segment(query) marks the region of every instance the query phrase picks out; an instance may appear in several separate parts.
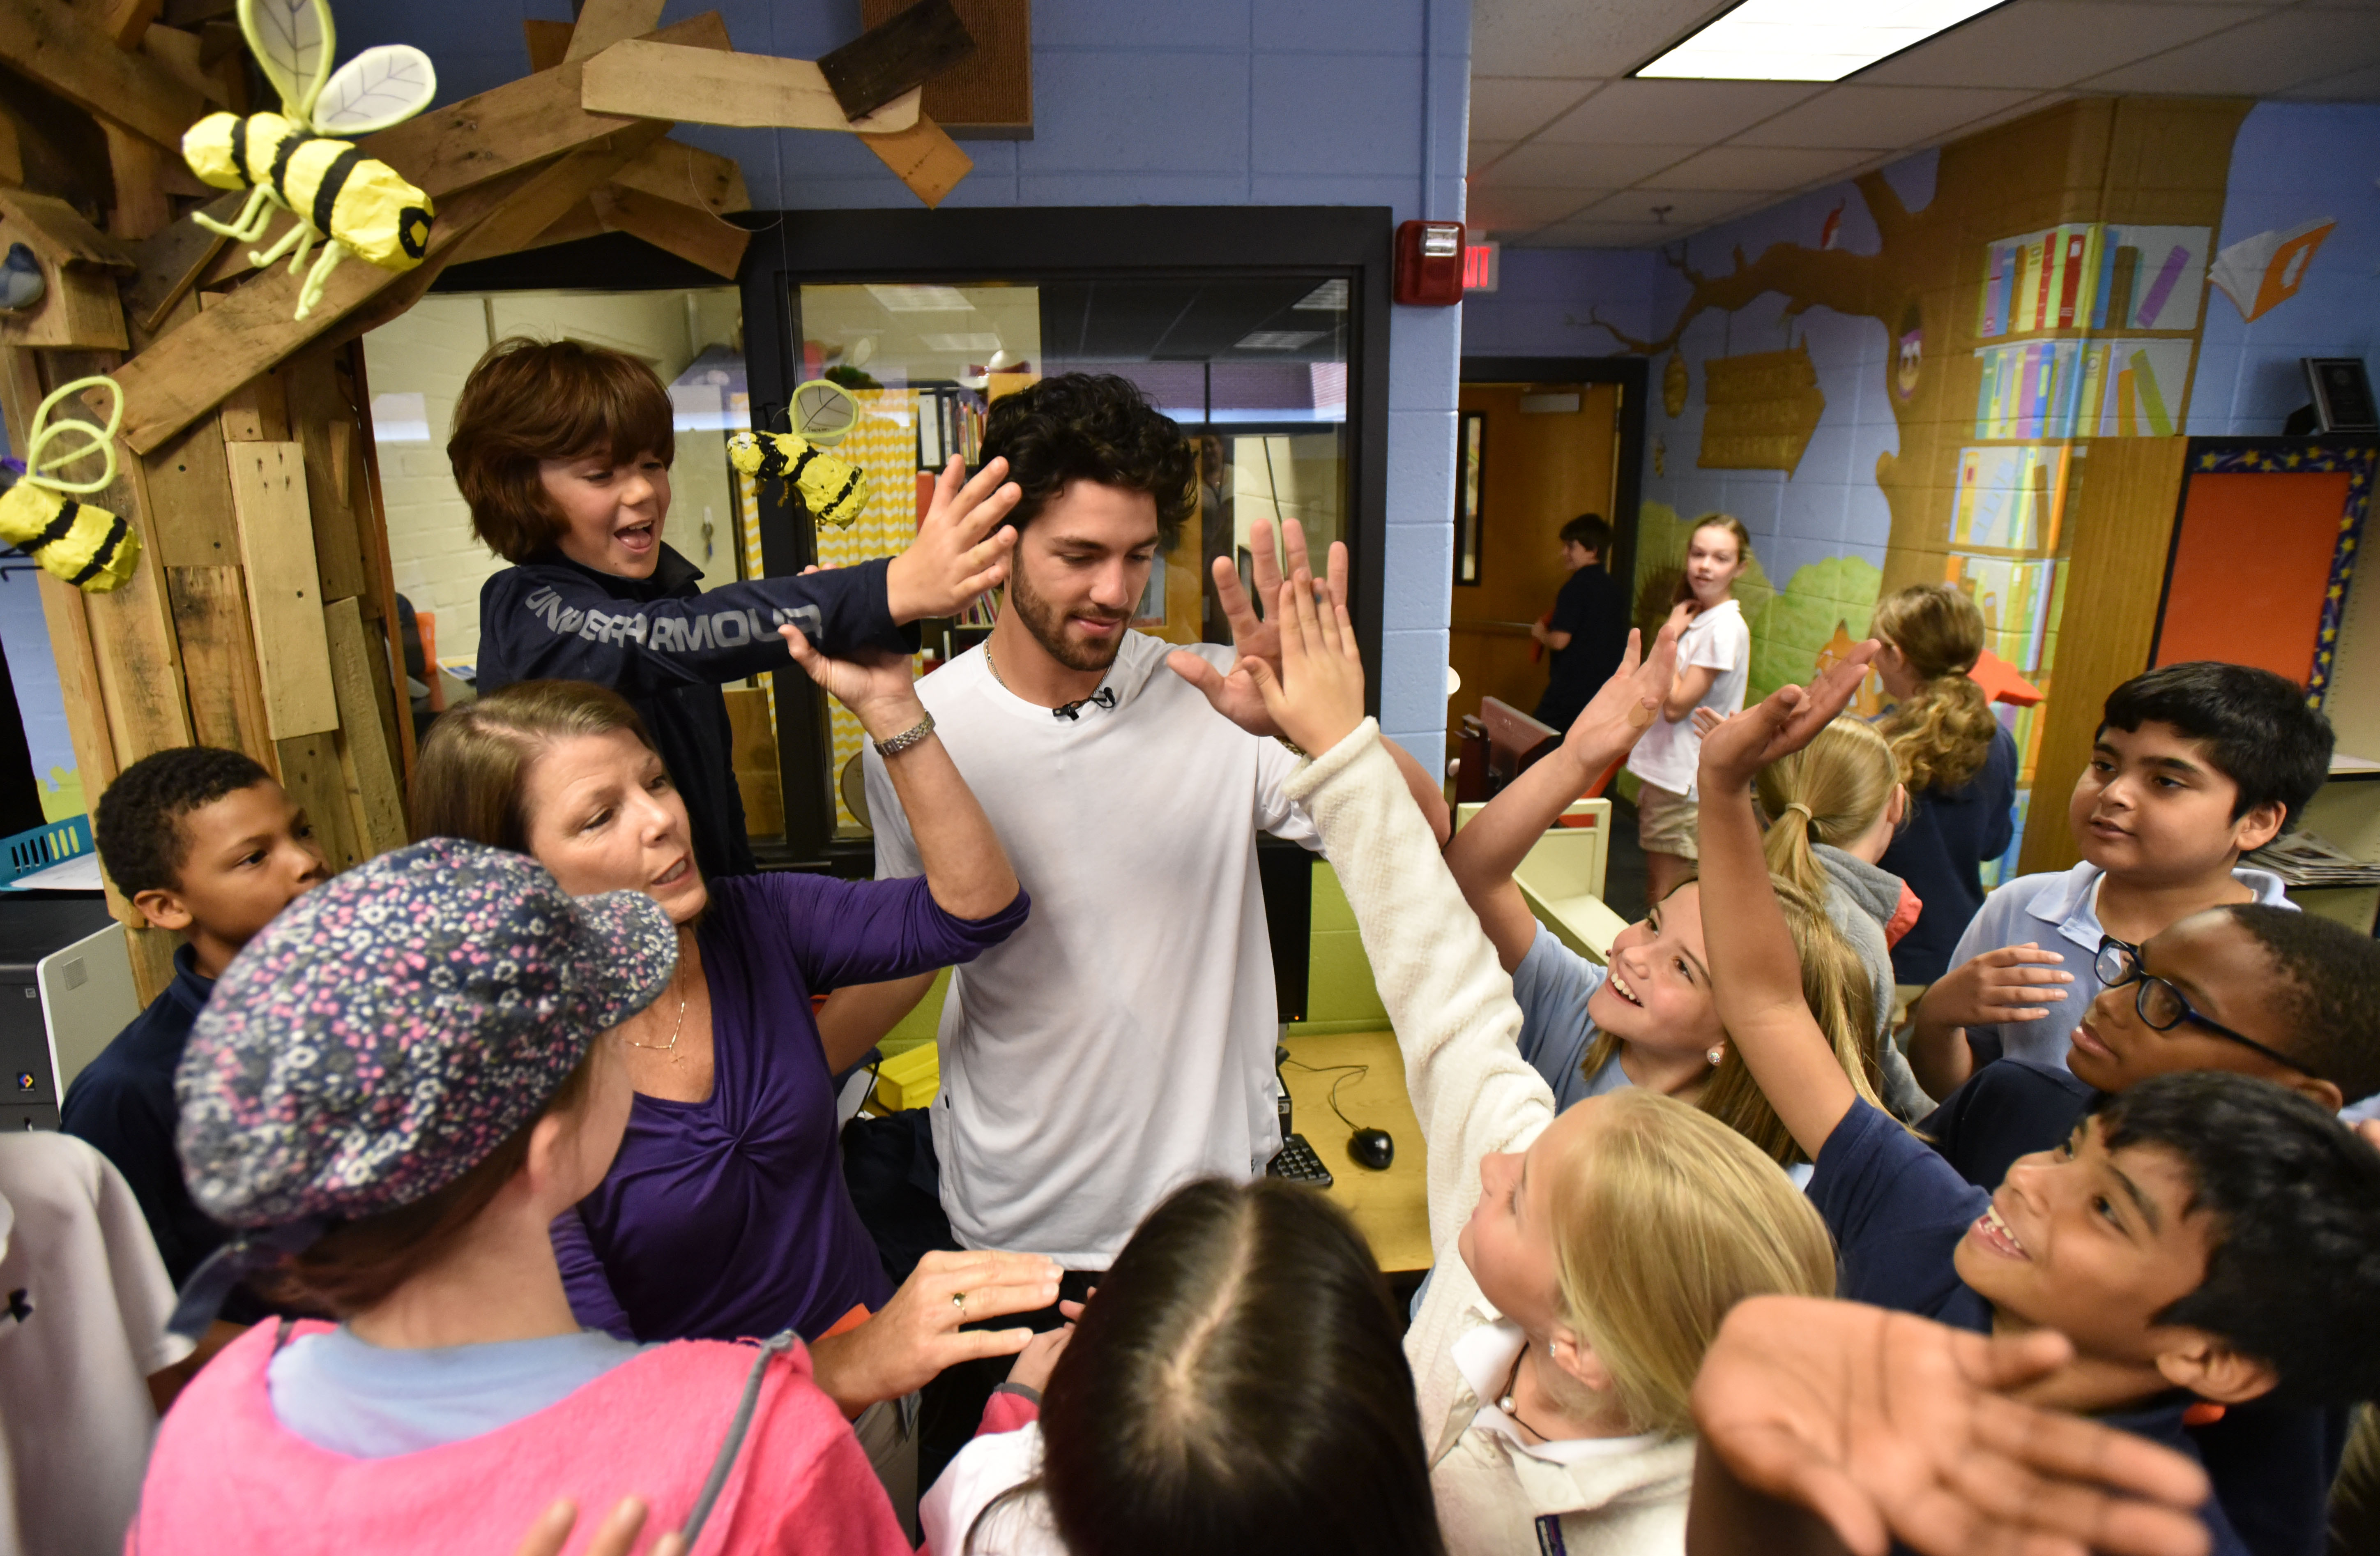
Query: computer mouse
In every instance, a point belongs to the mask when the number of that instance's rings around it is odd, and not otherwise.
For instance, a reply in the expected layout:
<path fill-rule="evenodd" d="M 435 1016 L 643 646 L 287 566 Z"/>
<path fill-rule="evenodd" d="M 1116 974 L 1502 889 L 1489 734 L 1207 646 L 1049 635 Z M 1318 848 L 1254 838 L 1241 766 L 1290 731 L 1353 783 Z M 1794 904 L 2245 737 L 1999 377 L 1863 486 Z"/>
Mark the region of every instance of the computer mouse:
<path fill-rule="evenodd" d="M 1350 1158 L 1358 1164 L 1375 1171 L 1385 1171 L 1392 1161 L 1395 1149 L 1393 1138 L 1387 1131 L 1374 1127 L 1363 1127 L 1354 1131 L 1349 1137 L 1348 1151 Z"/>

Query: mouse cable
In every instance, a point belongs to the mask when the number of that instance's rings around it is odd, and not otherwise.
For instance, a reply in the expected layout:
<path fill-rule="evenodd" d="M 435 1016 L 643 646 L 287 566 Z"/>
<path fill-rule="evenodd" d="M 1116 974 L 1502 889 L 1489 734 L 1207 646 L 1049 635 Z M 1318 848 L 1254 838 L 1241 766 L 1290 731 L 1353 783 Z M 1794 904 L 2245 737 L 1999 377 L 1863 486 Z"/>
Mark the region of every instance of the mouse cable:
<path fill-rule="evenodd" d="M 1317 1075 L 1339 1073 L 1326 1095 L 1326 1102 L 1343 1124 L 1353 1130 L 1366 1127 L 1348 1118 L 1339 1105 L 1338 1098 L 1341 1088 L 1346 1084 L 1361 1081 L 1368 1076 L 1369 1065 L 1362 1064 L 1316 1067 L 1293 1059 L 1284 1061 L 1283 1067 L 1295 1067 Z"/>

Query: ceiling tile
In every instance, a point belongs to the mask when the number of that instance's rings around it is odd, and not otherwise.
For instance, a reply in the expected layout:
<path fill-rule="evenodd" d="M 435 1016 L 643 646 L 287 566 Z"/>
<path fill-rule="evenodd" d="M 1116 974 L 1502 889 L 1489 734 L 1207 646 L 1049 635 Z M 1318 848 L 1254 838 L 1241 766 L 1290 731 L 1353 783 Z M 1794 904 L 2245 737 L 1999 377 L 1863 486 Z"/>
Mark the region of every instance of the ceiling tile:
<path fill-rule="evenodd" d="M 2291 100 L 2338 102 L 2366 102 L 2380 101 L 2380 66 L 2367 67 L 2327 79 L 2279 94 Z"/>
<path fill-rule="evenodd" d="M 1876 66 L 1855 78 L 1859 84 L 1984 87 L 2061 87 L 2186 43 L 2265 14 L 2262 6 L 2083 3 L 2080 0 L 2014 0 L 2007 5 Z"/>
<path fill-rule="evenodd" d="M 1612 77 L 1638 67 L 1702 22 L 1711 12 L 1713 0 L 1635 0 L 1615 5 L 1580 5 L 1577 0 L 1476 0 L 1472 16 L 1472 60 L 1474 71 L 1488 75 Z"/>
<path fill-rule="evenodd" d="M 1512 151 L 1478 182 L 1526 187 L 1612 189 L 1633 184 L 1698 152 L 1695 145 L 1643 146 L 1635 145 L 1563 145 L 1534 140 Z"/>
<path fill-rule="evenodd" d="M 2331 78 L 2350 69 L 2380 62 L 2380 30 L 2368 15 L 2331 10 L 2303 11 L 2291 8 L 2086 80 L 2088 89 L 2131 92 L 2195 93 L 2263 96 Z"/>
<path fill-rule="evenodd" d="M 1660 180 L 1664 187 L 1680 189 L 1785 192 L 1847 171 L 1875 159 L 1874 151 L 1811 150 L 1732 146 L 1707 149 L 1663 172 Z"/>
<path fill-rule="evenodd" d="M 1527 236 L 1526 239 L 1512 246 L 1533 248 L 1649 248 L 1690 235 L 1687 229 L 1653 223 L 1601 222 L 1572 220 L 1549 225 Z"/>
<path fill-rule="evenodd" d="M 1572 214 L 1598 198 L 1594 191 L 1569 189 L 1472 188 L 1466 191 L 1465 222 L 1475 232 L 1529 231 L 1547 223 Z"/>
<path fill-rule="evenodd" d="M 1475 140 L 1515 140 L 1526 138 L 1565 110 L 1574 105 L 1601 82 L 1571 79 L 1551 79 L 1473 75 L 1471 82 L 1470 133 Z"/>
<path fill-rule="evenodd" d="M 1711 144 L 1824 91 L 1820 84 L 1618 79 L 1538 133 L 1539 141 L 1565 144 Z"/>
<path fill-rule="evenodd" d="M 1466 167 L 1469 173 L 1475 175 L 1511 150 L 1514 143 L 1510 141 L 1485 141 L 1475 139 L 1469 142 Z"/>
<path fill-rule="evenodd" d="M 1580 220 L 1640 223 L 1652 219 L 1682 231 L 1691 230 L 1764 201 L 1761 196 L 1739 191 L 1665 188 L 1632 188 L 1615 193 L 1575 213 Z"/>
<path fill-rule="evenodd" d="M 1738 135 L 1731 143 L 1738 146 L 1897 150 L 1930 143 L 1956 128 L 2030 100 L 2036 94 L 2022 89 L 1981 89 L 1899 87 L 1845 83 Z"/>

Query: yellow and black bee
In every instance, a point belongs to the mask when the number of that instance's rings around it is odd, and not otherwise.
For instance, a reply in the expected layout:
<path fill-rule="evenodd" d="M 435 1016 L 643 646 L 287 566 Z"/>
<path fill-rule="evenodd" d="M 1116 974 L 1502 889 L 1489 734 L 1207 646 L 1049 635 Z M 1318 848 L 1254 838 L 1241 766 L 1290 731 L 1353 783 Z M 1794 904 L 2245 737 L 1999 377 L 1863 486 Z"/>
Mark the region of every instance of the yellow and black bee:
<path fill-rule="evenodd" d="M 408 270 L 423 259 L 435 208 L 424 192 L 339 136 L 364 135 L 399 122 L 425 106 L 435 94 L 435 74 L 427 56 L 409 45 L 391 44 L 370 49 L 325 79 L 335 43 L 331 16 L 323 0 L 238 0 L 239 21 L 260 63 L 281 94 L 283 113 L 207 115 L 185 134 L 182 152 L 192 172 L 210 187 L 252 190 L 239 214 L 228 225 L 198 214 L 200 225 L 245 243 L 261 238 L 278 207 L 297 218 L 273 249 L 249 256 L 260 269 L 294 249 L 291 271 L 296 274 L 319 238 L 327 242 L 300 291 L 296 316 L 302 320 L 319 298 L 330 272 L 350 252 L 390 271 Z"/>
<path fill-rule="evenodd" d="M 817 449 L 798 434 L 741 432 L 728 440 L 730 462 L 741 472 L 757 480 L 783 480 L 795 491 L 815 520 L 841 529 L 855 523 L 867 505 L 872 489 L 864 470 Z"/>
<path fill-rule="evenodd" d="M 60 578 L 90 592 L 107 592 L 129 579 L 140 553 L 140 541 L 124 517 L 77 501 L 78 495 L 101 490 L 113 481 L 117 469 L 113 440 L 122 417 L 122 393 L 109 377 L 97 376 L 68 383 L 44 398 L 36 412 L 25 457 L 26 474 L 0 495 L 0 537 Z M 49 414 L 59 399 L 102 384 L 115 395 L 115 409 L 104 430 L 79 422 L 50 423 Z M 103 472 L 96 480 L 61 481 L 44 472 L 95 456 L 103 460 Z M 90 443 L 45 459 L 42 456 L 53 441 L 79 431 Z"/>

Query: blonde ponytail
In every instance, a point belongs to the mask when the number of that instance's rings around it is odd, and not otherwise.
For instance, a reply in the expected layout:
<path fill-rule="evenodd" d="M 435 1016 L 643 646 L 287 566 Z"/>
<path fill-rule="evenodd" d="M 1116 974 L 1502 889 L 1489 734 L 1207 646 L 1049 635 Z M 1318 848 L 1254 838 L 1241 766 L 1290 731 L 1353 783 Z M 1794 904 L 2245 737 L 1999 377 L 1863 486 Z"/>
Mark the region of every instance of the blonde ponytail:
<path fill-rule="evenodd" d="M 1985 760 L 1998 725 L 1983 688 L 1968 675 L 1984 650 L 1984 623 L 1980 611 L 1965 594 L 1944 584 L 1912 586 L 1879 602 L 1873 618 L 1871 632 L 1898 650 L 1920 684 L 1914 694 L 1890 711 L 1881 724 L 1911 792 L 1956 790 L 1971 780 Z"/>
<path fill-rule="evenodd" d="M 1842 847 L 1870 830 L 1886 810 L 1899 776 L 1894 754 L 1882 734 L 1857 719 L 1838 718 L 1803 748 L 1762 769 L 1755 781 L 1760 803 L 1770 821 L 1763 848 L 1772 874 L 1823 900 L 1828 877 L 1812 851 L 1819 843 Z"/>
<path fill-rule="evenodd" d="M 1824 909 L 1822 895 L 1773 877 L 1776 892 L 1799 954 L 1804 999 L 1859 1096 L 1883 1110 L 1875 1045 L 1876 1039 L 1874 986 L 1855 949 L 1834 929 Z M 1752 1076 L 1732 1040 L 1725 1040 L 1721 1058 L 1693 1105 L 1725 1124 L 1775 1161 L 1788 1166 L 1807 1160 Z M 1585 1075 L 1596 1075 L 1618 1052 L 1620 1039 L 1599 1029 L 1581 1064 Z"/>

